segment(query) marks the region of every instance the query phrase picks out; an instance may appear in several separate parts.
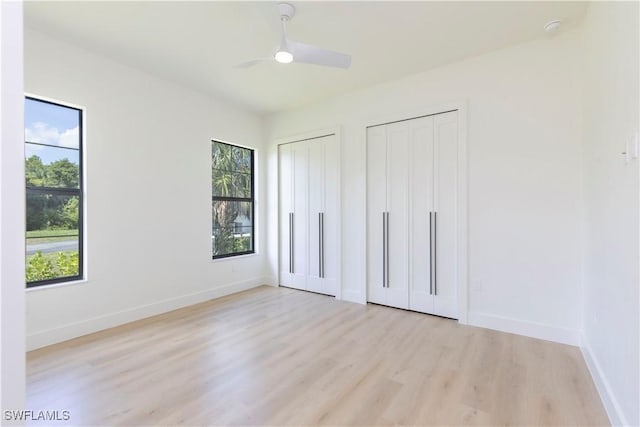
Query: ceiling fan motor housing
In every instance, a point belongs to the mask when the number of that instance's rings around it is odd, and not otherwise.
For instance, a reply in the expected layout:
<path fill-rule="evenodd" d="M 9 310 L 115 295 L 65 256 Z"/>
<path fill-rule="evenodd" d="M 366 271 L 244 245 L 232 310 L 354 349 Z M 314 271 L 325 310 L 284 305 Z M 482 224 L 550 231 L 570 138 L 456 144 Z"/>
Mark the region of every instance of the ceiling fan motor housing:
<path fill-rule="evenodd" d="M 295 14 L 295 7 L 292 5 L 288 3 L 279 3 L 278 6 L 279 11 L 281 18 L 282 19 L 291 20 Z"/>

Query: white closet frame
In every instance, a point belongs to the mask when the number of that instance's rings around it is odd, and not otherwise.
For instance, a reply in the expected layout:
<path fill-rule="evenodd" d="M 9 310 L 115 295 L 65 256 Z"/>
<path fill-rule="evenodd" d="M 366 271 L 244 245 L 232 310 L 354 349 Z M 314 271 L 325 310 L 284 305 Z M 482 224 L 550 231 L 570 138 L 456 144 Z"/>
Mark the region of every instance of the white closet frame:
<path fill-rule="evenodd" d="M 339 213 L 337 220 L 337 229 L 338 241 L 336 259 L 336 266 L 337 270 L 336 279 L 336 292 L 335 299 L 342 300 L 342 231 L 341 186 L 341 165 L 338 165 L 337 170 L 338 191 L 337 200 L 337 210 Z M 337 142 L 339 151 L 339 161 L 341 164 L 341 129 L 340 126 L 326 128 L 275 139 L 276 149 L 277 153 L 280 145 L 298 142 L 333 135 L 337 138 Z M 277 210 L 277 218 L 280 218 L 280 196 L 279 192 L 280 186 L 280 163 L 278 157 L 278 162 L 276 174 L 277 178 L 278 197 Z M 281 266 L 281 246 L 283 243 L 279 237 L 281 235 L 280 222 L 278 219 L 277 231 L 278 241 L 278 256 L 277 265 Z M 279 267 L 277 280 L 278 288 L 280 286 Z"/>
<path fill-rule="evenodd" d="M 456 224 L 457 230 L 457 267 L 458 322 L 462 324 L 469 324 L 469 311 L 468 302 L 469 298 L 468 269 L 468 170 L 467 137 L 467 101 L 462 101 L 453 102 L 389 114 L 365 120 L 362 124 L 363 163 L 365 166 L 364 177 L 368 176 L 367 163 L 367 128 L 373 126 L 438 114 L 456 110 L 458 114 L 458 135 L 457 186 L 458 203 L 457 220 Z M 365 201 L 362 213 L 363 219 L 363 234 L 365 238 L 363 249 L 365 252 L 368 246 L 367 223 L 367 210 L 368 202 L 365 190 Z M 361 302 L 365 304 L 368 299 L 367 278 L 367 267 L 365 262 L 361 272 L 363 277 Z"/>

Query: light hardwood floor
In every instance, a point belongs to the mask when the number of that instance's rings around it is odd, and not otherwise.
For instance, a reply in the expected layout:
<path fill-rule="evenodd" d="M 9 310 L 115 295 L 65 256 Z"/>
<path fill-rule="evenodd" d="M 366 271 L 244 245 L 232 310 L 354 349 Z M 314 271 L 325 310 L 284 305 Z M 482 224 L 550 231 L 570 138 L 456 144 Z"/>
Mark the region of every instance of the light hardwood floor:
<path fill-rule="evenodd" d="M 374 305 L 362 306 L 319 295 L 282 288 L 263 287 L 208 302 L 27 353 L 27 397 L 29 410 L 70 410 L 72 425 L 533 425 L 605 425 L 609 422 L 578 348 L 484 329 L 460 325 L 456 321 Z"/>

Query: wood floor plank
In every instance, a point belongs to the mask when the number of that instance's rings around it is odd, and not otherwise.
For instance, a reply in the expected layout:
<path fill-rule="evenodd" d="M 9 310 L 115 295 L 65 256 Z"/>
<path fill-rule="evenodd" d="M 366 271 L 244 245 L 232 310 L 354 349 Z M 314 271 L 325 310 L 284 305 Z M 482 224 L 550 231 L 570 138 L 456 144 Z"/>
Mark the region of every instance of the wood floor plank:
<path fill-rule="evenodd" d="M 608 425 L 608 419 L 578 348 L 459 324 L 455 321 L 376 305 L 365 306 L 338 301 L 329 297 L 283 288 L 260 287 L 27 353 L 27 400 L 29 410 L 70 410 L 71 420 L 53 425 L 333 425 Z"/>

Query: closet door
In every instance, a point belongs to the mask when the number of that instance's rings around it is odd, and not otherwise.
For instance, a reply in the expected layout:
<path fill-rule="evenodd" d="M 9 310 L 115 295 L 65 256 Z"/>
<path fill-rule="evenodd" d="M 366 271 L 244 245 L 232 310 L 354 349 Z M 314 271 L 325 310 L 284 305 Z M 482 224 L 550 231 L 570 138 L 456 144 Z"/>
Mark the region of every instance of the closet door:
<path fill-rule="evenodd" d="M 280 285 L 336 296 L 338 283 L 338 251 L 339 237 L 338 233 L 339 197 L 339 148 L 336 134 L 323 137 L 279 145 L 280 263 Z"/>
<path fill-rule="evenodd" d="M 307 147 L 299 144 L 286 144 L 279 146 L 279 154 L 280 228 L 280 283 L 285 286 L 301 289 L 306 289 L 307 264 L 306 243 L 307 238 L 306 221 L 306 193 L 307 171 Z"/>
<path fill-rule="evenodd" d="M 308 153 L 308 147 L 306 142 L 291 144 L 292 155 L 293 185 L 293 212 L 292 225 L 293 259 L 292 288 L 307 290 L 308 261 L 308 206 L 307 202 L 309 158 Z"/>
<path fill-rule="evenodd" d="M 293 226 L 292 222 L 293 204 L 293 156 L 290 143 L 278 146 L 279 166 L 279 241 L 280 263 L 279 267 L 280 275 L 280 284 L 286 286 L 293 286 L 293 249 L 292 232 Z"/>
<path fill-rule="evenodd" d="M 405 309 L 409 307 L 408 282 L 408 266 L 409 258 L 408 239 L 409 173 L 408 169 L 409 159 L 409 126 L 407 121 L 387 125 L 387 156 L 388 160 L 387 177 L 387 223 L 386 227 L 388 252 L 387 257 L 388 278 L 386 289 L 386 304 L 391 306 Z"/>
<path fill-rule="evenodd" d="M 432 256 L 434 209 L 434 129 L 432 116 L 408 121 L 410 132 L 410 163 L 409 167 L 410 179 L 409 190 L 411 194 L 410 207 L 410 222 L 409 245 L 410 250 L 409 271 L 409 309 L 427 313 L 432 313 L 434 309 L 433 284 L 432 269 L 433 261 Z"/>
<path fill-rule="evenodd" d="M 325 197 L 324 180 L 325 156 L 325 145 L 322 139 L 302 142 L 308 147 L 309 158 L 308 169 L 308 215 L 307 219 L 308 227 L 308 276 L 307 289 L 311 291 L 323 293 L 322 265 L 323 259 L 322 255 L 323 251 L 321 247 L 322 241 L 322 217 L 324 213 L 324 201 Z"/>
<path fill-rule="evenodd" d="M 367 263 L 368 301 L 448 317 L 457 318 L 457 184 L 458 134 L 457 111 L 371 127 L 367 131 Z"/>
<path fill-rule="evenodd" d="M 456 228 L 457 216 L 457 160 L 458 156 L 457 111 L 434 116 L 434 150 L 435 154 L 434 171 L 435 177 L 434 194 L 436 217 L 434 246 L 436 251 L 436 267 L 434 289 L 434 314 L 454 318 L 458 318 L 457 301 L 457 232 Z"/>
<path fill-rule="evenodd" d="M 400 308 L 408 308 L 408 202 L 409 196 L 408 183 L 409 133 L 407 123 L 400 123 L 372 127 L 367 130 L 367 264 L 368 301 Z"/>
<path fill-rule="evenodd" d="M 368 301 L 380 304 L 386 304 L 387 259 L 386 230 L 387 194 L 387 129 L 385 125 L 367 128 L 367 255 L 367 277 Z"/>
<path fill-rule="evenodd" d="M 322 142 L 324 153 L 323 187 L 324 195 L 324 202 L 322 220 L 320 231 L 322 239 L 320 247 L 322 251 L 320 255 L 322 262 L 322 288 L 320 292 L 329 295 L 335 296 L 338 289 L 338 260 L 340 240 L 339 229 L 339 198 L 340 192 L 339 185 L 340 151 L 338 136 L 330 135 L 315 141 Z"/>
<path fill-rule="evenodd" d="M 339 164 L 337 138 L 334 134 L 306 141 L 309 155 L 308 218 L 309 253 L 307 290 L 335 296 L 337 288 L 337 269 L 338 221 L 338 170 Z"/>

